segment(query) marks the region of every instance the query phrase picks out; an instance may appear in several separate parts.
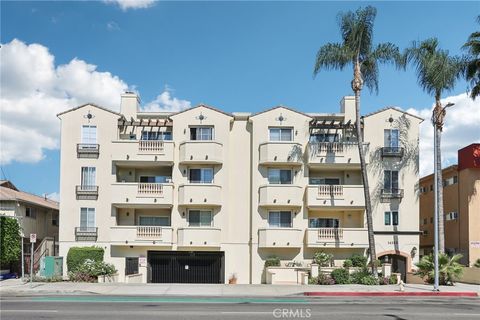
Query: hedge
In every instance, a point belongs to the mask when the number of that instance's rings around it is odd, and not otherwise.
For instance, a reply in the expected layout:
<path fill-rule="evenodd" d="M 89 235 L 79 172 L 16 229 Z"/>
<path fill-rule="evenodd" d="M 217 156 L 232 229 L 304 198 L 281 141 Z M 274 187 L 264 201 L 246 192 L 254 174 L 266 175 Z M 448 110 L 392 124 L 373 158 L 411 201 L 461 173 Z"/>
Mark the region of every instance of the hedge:
<path fill-rule="evenodd" d="M 69 249 L 67 256 L 67 265 L 68 271 L 75 271 L 83 264 L 86 259 L 91 259 L 91 260 L 100 262 L 103 261 L 104 253 L 104 249 L 99 247 L 92 246 L 90 247 L 73 247 Z"/>

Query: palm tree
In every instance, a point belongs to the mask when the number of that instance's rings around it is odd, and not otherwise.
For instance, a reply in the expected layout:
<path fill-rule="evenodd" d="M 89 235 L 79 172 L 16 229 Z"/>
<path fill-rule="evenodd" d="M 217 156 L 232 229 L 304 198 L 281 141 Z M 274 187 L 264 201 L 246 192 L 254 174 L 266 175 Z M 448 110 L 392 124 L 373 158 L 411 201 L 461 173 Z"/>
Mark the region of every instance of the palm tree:
<path fill-rule="evenodd" d="M 441 101 L 442 93 L 453 89 L 456 81 L 463 75 L 465 63 L 463 58 L 456 56 L 450 56 L 447 50 L 443 50 L 438 47 L 438 41 L 435 37 L 419 42 L 413 42 L 411 47 L 405 50 L 404 59 L 404 63 L 411 63 L 415 66 L 419 85 L 428 94 L 434 96 L 435 101 L 435 105 L 432 118 L 437 137 L 435 147 L 436 151 L 437 175 L 437 180 L 435 182 L 439 191 L 437 196 L 438 216 L 439 252 L 445 252 L 444 229 L 443 200 L 442 170 L 441 165 L 441 134 L 446 113 L 445 107 L 442 107 Z"/>
<path fill-rule="evenodd" d="M 360 118 L 360 95 L 364 84 L 372 91 L 378 92 L 378 63 L 392 63 L 398 61 L 399 53 L 398 47 L 391 43 L 383 43 L 373 46 L 373 28 L 376 15 L 376 9 L 370 5 L 364 8 L 360 8 L 355 12 L 339 13 L 339 25 L 343 42 L 337 43 L 327 43 L 320 48 L 317 54 L 314 70 L 314 76 L 318 74 L 321 70 L 337 69 L 342 70 L 347 66 L 353 66 L 353 79 L 351 83 L 351 87 L 354 92 L 355 96 L 356 122 L 355 123 L 364 189 L 369 246 L 369 252 L 371 261 L 376 261 L 375 241 L 373 231 L 373 222 L 367 170 L 365 160 L 365 152 L 363 146 L 363 139 Z M 373 262 L 371 265 L 373 274 L 377 275 L 377 267 Z"/>
<path fill-rule="evenodd" d="M 439 254 L 439 281 L 441 285 L 453 285 L 456 280 L 462 276 L 463 270 L 463 266 L 459 262 L 462 257 L 462 254 L 457 254 L 451 257 L 444 253 Z M 433 283 L 434 279 L 434 260 L 432 255 L 426 255 L 415 265 L 419 268 L 415 274 L 425 278 L 428 283 Z"/>
<path fill-rule="evenodd" d="M 469 37 L 467 41 L 462 48 L 466 49 L 469 55 L 468 59 L 469 59 L 468 63 L 466 67 L 466 74 L 465 74 L 467 81 L 471 81 L 470 82 L 471 87 L 470 96 L 474 101 L 477 96 L 480 96 L 480 30 L 472 33 Z M 477 21 L 480 25 L 480 14 L 477 18 Z"/>

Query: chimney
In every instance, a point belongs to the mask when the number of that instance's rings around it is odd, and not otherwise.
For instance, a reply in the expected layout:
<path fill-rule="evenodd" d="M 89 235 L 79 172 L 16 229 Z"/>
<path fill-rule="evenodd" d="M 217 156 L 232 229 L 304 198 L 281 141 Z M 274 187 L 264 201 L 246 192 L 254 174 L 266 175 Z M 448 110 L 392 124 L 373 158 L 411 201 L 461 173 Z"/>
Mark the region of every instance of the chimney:
<path fill-rule="evenodd" d="M 353 124 L 356 121 L 355 116 L 355 97 L 353 96 L 346 96 L 344 97 L 343 97 L 340 103 L 341 109 L 341 113 L 344 113 L 344 121 L 347 122 L 350 120 Z"/>
<path fill-rule="evenodd" d="M 135 92 L 127 91 L 125 93 L 121 95 L 121 98 L 120 113 L 124 115 L 126 119 L 134 118 L 135 120 L 137 117 L 137 113 L 139 110 L 140 102 L 140 98 Z"/>

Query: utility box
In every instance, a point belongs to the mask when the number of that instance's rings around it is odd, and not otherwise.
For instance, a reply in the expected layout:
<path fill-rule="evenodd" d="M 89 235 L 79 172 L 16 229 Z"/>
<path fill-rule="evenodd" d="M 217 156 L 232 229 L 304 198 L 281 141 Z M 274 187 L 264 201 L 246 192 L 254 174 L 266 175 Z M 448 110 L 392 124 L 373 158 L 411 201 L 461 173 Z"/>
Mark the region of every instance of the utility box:
<path fill-rule="evenodd" d="M 41 259 L 40 268 L 40 276 L 47 277 L 45 278 L 50 278 L 56 276 L 62 276 L 63 272 L 63 257 L 50 256 L 46 256 Z"/>

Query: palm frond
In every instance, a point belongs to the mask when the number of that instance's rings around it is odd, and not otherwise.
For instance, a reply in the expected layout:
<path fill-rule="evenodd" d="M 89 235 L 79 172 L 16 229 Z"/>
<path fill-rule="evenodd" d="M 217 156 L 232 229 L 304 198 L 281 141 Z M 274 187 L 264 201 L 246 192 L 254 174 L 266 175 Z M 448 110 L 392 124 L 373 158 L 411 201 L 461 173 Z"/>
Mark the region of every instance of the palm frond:
<path fill-rule="evenodd" d="M 337 43 L 328 43 L 320 48 L 317 53 L 314 69 L 314 76 L 319 73 L 321 69 L 331 70 L 332 69 L 338 69 L 342 70 L 346 65 L 352 61 L 352 53 L 346 47 L 341 44 Z"/>
<path fill-rule="evenodd" d="M 378 93 L 378 74 L 379 76 L 378 68 L 378 64 L 376 59 L 372 56 L 367 60 L 363 61 L 361 64 L 361 71 L 364 82 L 364 83 L 370 91 L 371 92 Z"/>

